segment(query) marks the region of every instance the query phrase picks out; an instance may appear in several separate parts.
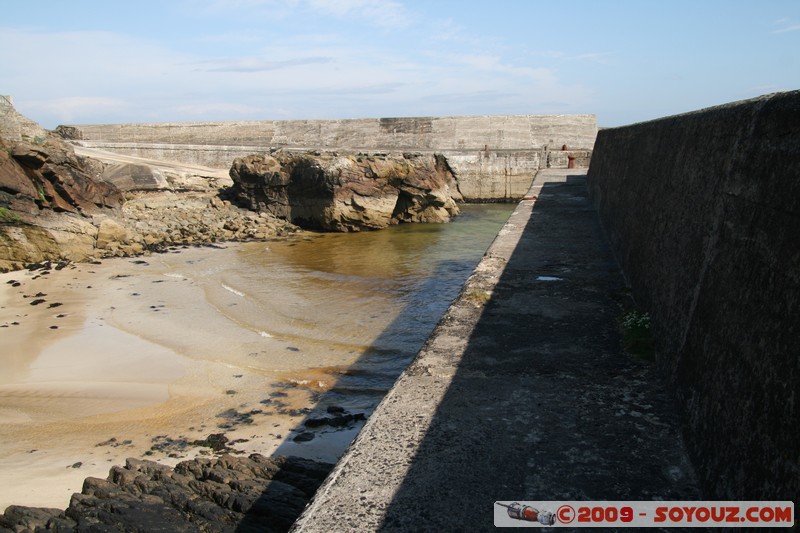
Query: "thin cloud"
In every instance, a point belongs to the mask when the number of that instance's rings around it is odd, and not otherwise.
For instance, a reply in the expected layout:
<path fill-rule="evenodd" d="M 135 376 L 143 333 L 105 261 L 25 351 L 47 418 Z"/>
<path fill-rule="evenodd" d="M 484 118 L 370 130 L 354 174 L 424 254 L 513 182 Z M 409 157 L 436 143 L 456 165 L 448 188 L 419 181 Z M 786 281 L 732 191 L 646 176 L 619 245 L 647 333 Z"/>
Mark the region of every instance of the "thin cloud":
<path fill-rule="evenodd" d="M 334 59 L 330 57 L 307 57 L 277 61 L 254 57 L 242 57 L 238 58 L 230 58 L 219 60 L 212 60 L 200 62 L 203 65 L 210 65 L 205 67 L 199 67 L 195 70 L 205 72 L 238 72 L 247 73 L 271 71 L 313 64 L 322 64 L 331 62 Z"/>
<path fill-rule="evenodd" d="M 490 55 L 478 54 L 471 55 L 459 55 L 453 56 L 453 60 L 459 63 L 467 65 L 479 70 L 486 71 L 509 74 L 527 77 L 540 82 L 553 82 L 556 78 L 550 69 L 540 67 L 536 68 L 525 66 L 518 66 L 502 63 L 499 57 Z"/>
<path fill-rule="evenodd" d="M 800 24 L 794 23 L 789 19 L 785 18 L 778 20 L 773 23 L 774 26 L 782 26 L 770 32 L 772 34 L 779 34 L 791 32 L 796 31 L 800 31 Z"/>
<path fill-rule="evenodd" d="M 610 54 L 599 52 L 589 52 L 574 54 L 561 51 L 554 51 L 546 51 L 535 54 L 544 57 L 565 61 L 588 61 L 607 65 Z"/>
<path fill-rule="evenodd" d="M 302 16 L 304 12 L 311 11 L 340 18 L 347 17 L 356 17 L 364 19 L 383 29 L 401 29 L 409 26 L 413 21 L 413 17 L 400 2 L 393 0 L 219 0 L 213 0 L 208 4 L 206 9 L 211 12 L 229 12 L 233 10 L 246 10 L 250 13 L 275 20 L 285 19 L 295 15 Z"/>
<path fill-rule="evenodd" d="M 360 16 L 385 29 L 394 29 L 405 28 L 411 24 L 412 18 L 401 3 L 391 0 L 308 0 L 310 7 L 339 17 L 350 16 Z"/>
<path fill-rule="evenodd" d="M 260 107 L 224 102 L 206 102 L 177 106 L 174 111 L 185 117 L 191 117 L 224 116 L 236 117 L 241 116 L 255 116 L 264 111 Z"/>

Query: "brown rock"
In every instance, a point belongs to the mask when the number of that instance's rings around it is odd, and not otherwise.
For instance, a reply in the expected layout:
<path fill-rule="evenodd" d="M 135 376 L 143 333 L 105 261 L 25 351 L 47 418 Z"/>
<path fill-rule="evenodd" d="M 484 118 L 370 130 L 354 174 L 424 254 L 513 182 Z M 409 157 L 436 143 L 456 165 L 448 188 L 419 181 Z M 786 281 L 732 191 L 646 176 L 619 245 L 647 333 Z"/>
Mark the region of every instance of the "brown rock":
<path fill-rule="evenodd" d="M 129 241 L 129 237 L 127 229 L 114 220 L 107 217 L 101 221 L 98 227 L 97 240 L 96 248 L 103 249 L 110 249 L 115 245 L 124 244 Z"/>
<path fill-rule="evenodd" d="M 266 212 L 306 227 L 337 231 L 358 231 L 364 229 L 377 229 L 401 222 L 445 222 L 458 213 L 456 201 L 461 199 L 454 176 L 443 156 L 417 154 L 362 156 L 343 156 L 332 153 L 297 154 L 281 153 L 274 156 L 254 155 L 235 160 L 230 172 L 234 185 L 234 193 L 241 203 L 251 209 Z"/>

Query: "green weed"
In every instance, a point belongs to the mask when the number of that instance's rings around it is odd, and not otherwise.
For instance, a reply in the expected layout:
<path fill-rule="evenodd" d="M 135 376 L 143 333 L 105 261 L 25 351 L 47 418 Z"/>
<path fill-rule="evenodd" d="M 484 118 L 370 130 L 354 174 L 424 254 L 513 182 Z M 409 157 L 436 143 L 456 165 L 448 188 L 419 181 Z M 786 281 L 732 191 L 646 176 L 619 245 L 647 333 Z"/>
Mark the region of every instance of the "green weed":
<path fill-rule="evenodd" d="M 647 361 L 655 361 L 655 351 L 651 331 L 651 320 L 649 314 L 634 310 L 624 314 L 621 318 L 621 326 L 623 334 L 623 345 L 626 351 Z"/>
<path fill-rule="evenodd" d="M 5 207 L 0 207 L 0 222 L 5 223 L 18 223 L 21 221 L 20 216 Z"/>

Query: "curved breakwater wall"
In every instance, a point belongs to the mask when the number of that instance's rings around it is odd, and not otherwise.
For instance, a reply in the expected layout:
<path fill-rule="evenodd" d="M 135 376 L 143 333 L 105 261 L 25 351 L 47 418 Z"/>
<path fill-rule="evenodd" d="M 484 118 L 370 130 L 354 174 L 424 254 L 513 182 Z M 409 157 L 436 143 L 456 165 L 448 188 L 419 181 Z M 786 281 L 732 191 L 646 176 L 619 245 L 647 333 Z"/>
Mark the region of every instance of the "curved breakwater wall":
<path fill-rule="evenodd" d="M 638 304 L 651 315 L 659 365 L 666 371 L 683 413 L 685 440 L 707 497 L 728 500 L 777 500 L 800 494 L 800 351 L 800 240 L 800 91 L 793 91 L 600 132 L 588 174 L 589 191 Z"/>
<path fill-rule="evenodd" d="M 566 168 L 570 163 L 585 168 L 588 164 L 597 131 L 595 115 L 510 115 L 502 116 L 388 118 L 371 119 L 120 124 L 61 126 L 60 130 L 84 146 L 145 158 L 173 161 L 227 169 L 237 157 L 280 149 L 309 150 L 438 152 L 444 154 L 459 180 L 459 187 L 467 200 L 499 200 L 521 198 L 528 189 L 536 171 L 541 168 Z"/>

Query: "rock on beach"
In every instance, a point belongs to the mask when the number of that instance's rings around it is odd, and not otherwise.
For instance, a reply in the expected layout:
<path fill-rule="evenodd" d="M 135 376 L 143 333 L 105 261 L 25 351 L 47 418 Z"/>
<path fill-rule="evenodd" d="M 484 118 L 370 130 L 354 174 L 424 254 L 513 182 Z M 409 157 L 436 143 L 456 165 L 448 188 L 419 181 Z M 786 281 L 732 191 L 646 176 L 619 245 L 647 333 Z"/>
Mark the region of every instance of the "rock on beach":
<path fill-rule="evenodd" d="M 255 453 L 248 457 L 222 456 L 218 458 L 200 458 L 181 462 L 173 468 L 148 460 L 128 459 L 125 466 L 114 466 L 106 479 L 86 478 L 81 493 L 73 495 L 67 510 L 18 506 L 10 506 L 0 518 L 0 533 L 16 531 L 46 532 L 101 531 L 133 532 L 152 531 L 190 532 L 202 531 L 225 532 L 257 532 L 288 531 L 334 465 L 295 457 L 269 458 Z"/>

